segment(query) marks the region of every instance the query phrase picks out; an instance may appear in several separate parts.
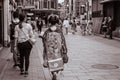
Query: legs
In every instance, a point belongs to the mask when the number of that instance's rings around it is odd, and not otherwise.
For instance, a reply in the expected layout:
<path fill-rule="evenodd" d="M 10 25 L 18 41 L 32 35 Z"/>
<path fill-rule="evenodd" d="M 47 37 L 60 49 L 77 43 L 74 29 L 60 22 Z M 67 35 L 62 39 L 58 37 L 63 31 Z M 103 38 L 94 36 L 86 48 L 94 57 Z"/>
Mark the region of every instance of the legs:
<path fill-rule="evenodd" d="M 111 40 L 112 38 L 112 32 L 114 31 L 110 30 L 109 37 Z"/>
<path fill-rule="evenodd" d="M 18 47 L 20 54 L 20 64 L 21 74 L 24 70 L 24 61 L 25 63 L 25 72 L 28 72 L 29 64 L 29 58 L 32 47 L 30 43 L 27 41 L 26 42 L 20 43 L 19 42 Z"/>
<path fill-rule="evenodd" d="M 38 33 L 41 33 L 42 29 L 42 26 L 39 26 L 38 29 Z"/>
<path fill-rule="evenodd" d="M 21 47 L 23 47 L 22 43 L 20 43 L 18 44 L 18 48 L 20 55 L 20 67 L 21 73 L 24 69 L 23 70 L 24 63 L 24 50 L 22 50 L 23 48 Z"/>
<path fill-rule="evenodd" d="M 68 28 L 66 26 L 65 30 L 66 28 L 66 34 L 68 34 Z"/>
<path fill-rule="evenodd" d="M 17 55 L 18 54 L 17 51 L 14 50 L 14 46 L 15 42 L 14 40 L 11 40 L 11 51 L 13 54 L 14 66 L 13 67 L 19 66 Z"/>
<path fill-rule="evenodd" d="M 104 32 L 104 38 L 107 38 L 107 32 Z"/>
<path fill-rule="evenodd" d="M 26 50 L 25 59 L 25 71 L 28 71 L 29 65 L 29 58 L 31 50 L 29 49 L 30 50 Z"/>

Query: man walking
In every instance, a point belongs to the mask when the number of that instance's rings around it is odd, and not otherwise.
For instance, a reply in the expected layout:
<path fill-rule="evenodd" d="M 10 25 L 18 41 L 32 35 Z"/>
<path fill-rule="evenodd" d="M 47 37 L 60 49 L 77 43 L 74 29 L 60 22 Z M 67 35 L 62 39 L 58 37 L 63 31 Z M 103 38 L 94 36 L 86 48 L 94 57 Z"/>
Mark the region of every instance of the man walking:
<path fill-rule="evenodd" d="M 110 17 L 108 17 L 108 27 L 109 39 L 113 39 L 113 30 L 114 32 L 116 28 L 114 24 L 114 20 Z"/>

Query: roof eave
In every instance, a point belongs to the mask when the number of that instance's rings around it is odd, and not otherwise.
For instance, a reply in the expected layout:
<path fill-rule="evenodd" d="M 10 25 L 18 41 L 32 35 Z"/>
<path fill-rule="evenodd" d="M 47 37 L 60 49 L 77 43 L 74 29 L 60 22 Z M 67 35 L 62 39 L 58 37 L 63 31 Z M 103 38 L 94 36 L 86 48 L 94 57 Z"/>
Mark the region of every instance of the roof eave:
<path fill-rule="evenodd" d="M 120 1 L 120 0 L 104 0 L 99 3 L 101 4 L 108 3 L 118 1 Z"/>

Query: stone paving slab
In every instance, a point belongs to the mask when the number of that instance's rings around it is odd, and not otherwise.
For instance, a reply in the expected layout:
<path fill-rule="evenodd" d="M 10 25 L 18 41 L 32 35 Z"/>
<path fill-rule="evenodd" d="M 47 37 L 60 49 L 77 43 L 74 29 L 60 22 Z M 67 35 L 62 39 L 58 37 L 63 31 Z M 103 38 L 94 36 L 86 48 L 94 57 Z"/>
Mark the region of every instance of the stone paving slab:
<path fill-rule="evenodd" d="M 119 63 L 120 57 L 119 59 L 120 55 L 120 50 L 118 46 L 119 42 L 117 42 L 113 40 L 109 40 L 99 37 L 94 36 L 94 39 L 92 35 L 91 37 L 84 36 L 86 37 L 82 36 L 74 35 L 67 35 L 66 39 L 67 41 L 67 45 L 69 50 L 68 52 L 70 59 L 71 62 L 68 63 L 67 66 L 68 64 L 67 68 L 71 68 L 72 66 L 72 72 L 76 72 L 75 74 L 78 74 L 75 76 L 79 77 L 76 79 L 81 80 L 119 80 L 120 78 L 118 75 L 120 75 L 119 70 L 120 70 L 119 68 L 117 69 L 111 69 L 107 70 L 97 69 L 93 68 L 92 65 L 99 64 L 110 64 L 119 66 L 120 62 Z M 79 71 L 77 71 L 74 69 L 73 69 L 74 67 L 78 67 L 82 68 L 81 67 L 85 68 L 85 70 L 77 69 Z M 100 40 L 98 42 L 98 39 L 102 39 Z M 87 74 L 83 75 L 82 74 L 86 73 Z M 115 44 L 112 43 L 116 43 L 117 44 Z M 111 78 L 108 77 L 111 76 Z M 112 45 L 110 44 L 114 44 L 113 45 Z M 82 71 L 84 72 L 79 72 Z M 65 70 L 67 70 L 66 68 Z M 80 73 L 81 75 L 79 75 Z M 75 38 L 76 37 L 78 38 Z M 78 65 L 79 64 L 81 65 Z"/>

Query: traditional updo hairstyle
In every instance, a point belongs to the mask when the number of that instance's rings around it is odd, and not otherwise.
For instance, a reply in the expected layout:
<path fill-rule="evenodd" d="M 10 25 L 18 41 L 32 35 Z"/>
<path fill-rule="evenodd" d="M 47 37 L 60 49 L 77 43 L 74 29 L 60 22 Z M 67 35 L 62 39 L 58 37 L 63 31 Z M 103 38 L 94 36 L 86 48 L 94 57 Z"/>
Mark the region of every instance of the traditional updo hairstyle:
<path fill-rule="evenodd" d="M 51 15 L 48 20 L 51 25 L 56 25 L 54 24 L 59 23 L 59 17 L 56 15 Z"/>

